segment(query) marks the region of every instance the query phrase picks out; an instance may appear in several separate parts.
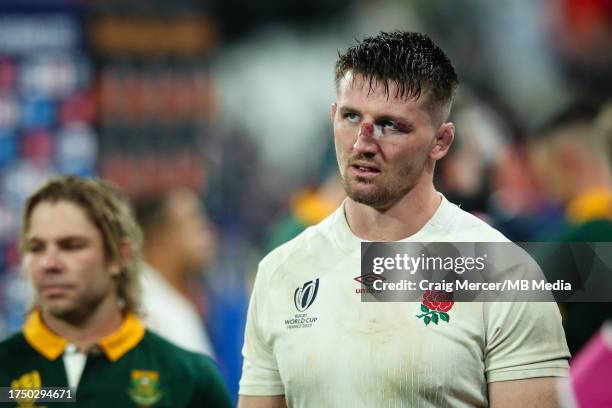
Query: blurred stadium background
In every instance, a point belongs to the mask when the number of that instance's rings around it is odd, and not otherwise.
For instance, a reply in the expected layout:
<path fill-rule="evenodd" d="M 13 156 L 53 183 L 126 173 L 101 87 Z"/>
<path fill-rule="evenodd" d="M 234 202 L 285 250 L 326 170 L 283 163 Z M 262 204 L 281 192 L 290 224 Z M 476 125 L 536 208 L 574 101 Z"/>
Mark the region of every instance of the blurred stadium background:
<path fill-rule="evenodd" d="M 33 188 L 48 175 L 65 172 L 104 177 L 117 183 L 130 197 L 155 196 L 177 186 L 197 190 L 217 233 L 217 254 L 200 279 L 204 295 L 197 301 L 226 380 L 235 394 L 240 373 L 242 334 L 251 282 L 258 262 L 265 253 L 326 213 L 339 201 L 329 111 L 333 97 L 333 64 L 339 50 L 366 34 L 399 29 L 428 32 L 453 59 L 462 83 L 453 118 L 457 125 L 456 146 L 439 168 L 437 186 L 452 200 L 485 219 L 514 240 L 538 239 L 564 223 L 563 206 L 547 194 L 529 159 L 528 142 L 541 126 L 577 99 L 601 105 L 612 95 L 612 4 L 605 0 L 519 0 L 501 3 L 482 0 L 431 1 L 369 0 L 310 0 L 296 3 L 277 0 L 172 1 L 152 0 L 113 1 L 5 0 L 0 2 L 0 338 L 20 328 L 30 295 L 20 275 L 17 242 L 20 205 Z"/>

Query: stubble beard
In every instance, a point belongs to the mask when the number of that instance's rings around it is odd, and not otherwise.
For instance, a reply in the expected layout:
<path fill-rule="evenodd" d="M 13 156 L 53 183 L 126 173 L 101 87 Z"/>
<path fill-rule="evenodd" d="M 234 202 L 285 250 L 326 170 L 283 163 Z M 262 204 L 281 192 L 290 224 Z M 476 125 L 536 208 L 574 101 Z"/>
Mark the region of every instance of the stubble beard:
<path fill-rule="evenodd" d="M 51 302 L 47 305 L 42 305 L 46 313 L 56 319 L 64 321 L 74 325 L 78 325 L 87 320 L 100 305 L 103 301 L 105 297 L 101 296 L 89 297 L 80 296 L 76 298 L 73 298 L 69 304 L 63 305 L 54 304 Z"/>
<path fill-rule="evenodd" d="M 425 169 L 425 160 L 416 167 L 411 166 L 402 168 L 394 179 L 390 180 L 385 180 L 385 174 L 380 175 L 381 180 L 371 180 L 359 177 L 349 180 L 346 171 L 342 179 L 343 187 L 348 197 L 354 201 L 371 207 L 380 210 L 388 209 L 409 193 L 414 188 Z M 368 186 L 365 188 L 359 188 L 364 186 Z"/>

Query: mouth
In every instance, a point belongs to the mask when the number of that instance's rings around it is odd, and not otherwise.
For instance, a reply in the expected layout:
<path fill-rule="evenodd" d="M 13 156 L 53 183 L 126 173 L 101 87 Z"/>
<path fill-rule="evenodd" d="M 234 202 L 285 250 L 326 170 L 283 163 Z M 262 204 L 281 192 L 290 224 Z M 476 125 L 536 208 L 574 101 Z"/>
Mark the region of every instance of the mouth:
<path fill-rule="evenodd" d="M 45 285 L 41 287 L 39 291 L 42 296 L 47 297 L 59 297 L 64 295 L 71 289 L 71 285 L 57 284 L 51 284 L 49 285 Z"/>
<path fill-rule="evenodd" d="M 358 177 L 371 179 L 377 177 L 381 172 L 379 168 L 369 163 L 354 163 L 349 166 L 353 174 Z"/>

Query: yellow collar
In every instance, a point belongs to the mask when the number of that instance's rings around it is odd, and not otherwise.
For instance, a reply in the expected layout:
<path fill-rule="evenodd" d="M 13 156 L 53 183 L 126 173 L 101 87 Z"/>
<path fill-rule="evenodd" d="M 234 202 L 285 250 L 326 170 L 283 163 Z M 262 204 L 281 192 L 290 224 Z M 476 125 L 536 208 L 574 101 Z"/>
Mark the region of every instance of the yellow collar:
<path fill-rule="evenodd" d="M 566 208 L 566 215 L 568 220 L 572 223 L 583 223 L 595 219 L 608 219 L 612 218 L 612 190 L 605 188 L 593 189 L 579 195 L 569 202 Z"/>
<path fill-rule="evenodd" d="M 125 317 L 121 325 L 116 331 L 99 341 L 100 348 L 111 361 L 116 361 L 139 343 L 145 335 L 145 328 L 134 313 L 128 313 Z M 53 361 L 63 354 L 65 348 L 68 343 L 66 339 L 56 335 L 47 328 L 41 318 L 39 310 L 35 310 L 28 317 L 23 327 L 23 332 L 27 342 L 36 350 L 46 358 Z"/>
<path fill-rule="evenodd" d="M 65 348 L 68 343 L 67 340 L 56 335 L 45 326 L 40 316 L 40 312 L 36 310 L 29 315 L 23 327 L 24 337 L 31 346 L 49 360 L 55 360 L 63 353 Z"/>

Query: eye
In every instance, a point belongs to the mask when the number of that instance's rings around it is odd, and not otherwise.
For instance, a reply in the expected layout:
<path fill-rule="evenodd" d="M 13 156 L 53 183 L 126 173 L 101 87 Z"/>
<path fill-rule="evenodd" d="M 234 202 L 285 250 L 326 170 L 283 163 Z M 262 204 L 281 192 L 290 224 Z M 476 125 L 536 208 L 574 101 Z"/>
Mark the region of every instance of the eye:
<path fill-rule="evenodd" d="M 389 121 L 382 123 L 384 131 L 390 131 L 395 132 L 400 130 L 398 126 L 394 123 Z"/>
<path fill-rule="evenodd" d="M 349 112 L 344 115 L 344 116 L 348 122 L 353 123 L 358 123 L 359 121 L 359 115 L 355 113 L 351 112 Z"/>
<path fill-rule="evenodd" d="M 34 253 L 34 254 L 42 252 L 44 250 L 44 246 L 42 244 L 38 243 L 29 243 L 26 248 L 27 252 Z"/>
<path fill-rule="evenodd" d="M 82 248 L 86 247 L 87 243 L 86 241 L 78 239 L 68 239 L 70 240 L 61 241 L 60 244 L 60 248 L 69 251 L 74 250 L 78 250 Z"/>

